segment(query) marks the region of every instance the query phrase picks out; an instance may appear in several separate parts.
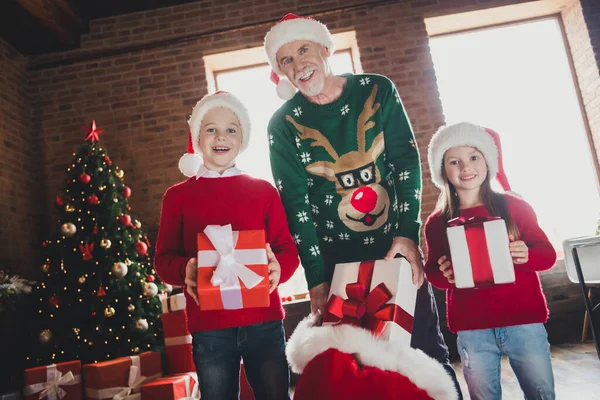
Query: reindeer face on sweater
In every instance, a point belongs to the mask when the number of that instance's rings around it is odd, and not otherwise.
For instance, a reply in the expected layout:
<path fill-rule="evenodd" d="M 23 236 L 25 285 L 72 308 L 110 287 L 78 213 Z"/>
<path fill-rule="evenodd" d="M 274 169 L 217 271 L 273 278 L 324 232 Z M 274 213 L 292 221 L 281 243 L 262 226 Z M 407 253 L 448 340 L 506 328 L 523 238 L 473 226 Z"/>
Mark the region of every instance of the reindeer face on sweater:
<path fill-rule="evenodd" d="M 341 221 L 352 231 L 363 232 L 379 229 L 387 220 L 390 203 L 390 199 L 384 187 L 378 183 L 381 181 L 381 174 L 375 162 L 384 150 L 384 135 L 383 131 L 377 135 L 368 149 L 366 147 L 366 131 L 375 126 L 375 122 L 368 120 L 379 110 L 380 104 L 374 102 L 378 85 L 374 85 L 371 93 L 364 105 L 363 109 L 358 118 L 356 135 L 357 134 L 358 149 L 341 155 L 337 153 L 325 136 L 317 130 L 301 125 L 288 115 L 286 119 L 294 125 L 300 138 L 313 140 L 311 147 L 323 147 L 334 161 L 320 161 L 309 164 L 305 168 L 308 173 L 323 177 L 335 183 L 337 192 L 342 198 L 338 208 L 338 214 Z"/>

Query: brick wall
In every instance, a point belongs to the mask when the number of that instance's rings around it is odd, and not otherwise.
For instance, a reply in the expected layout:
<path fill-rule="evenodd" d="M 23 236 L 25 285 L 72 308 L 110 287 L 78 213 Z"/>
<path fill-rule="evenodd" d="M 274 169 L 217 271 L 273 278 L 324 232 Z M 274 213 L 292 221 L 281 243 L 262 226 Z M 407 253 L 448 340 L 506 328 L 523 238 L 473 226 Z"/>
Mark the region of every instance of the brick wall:
<path fill-rule="evenodd" d="M 91 21 L 89 34 L 82 38 L 82 49 L 69 52 L 33 57 L 28 60 L 31 103 L 34 114 L 35 133 L 39 133 L 40 153 L 46 158 L 39 176 L 47 188 L 41 205 L 46 233 L 55 227 L 53 199 L 64 180 L 66 167 L 83 136 L 80 126 L 96 119 L 105 132 L 102 136 L 111 158 L 126 172 L 125 181 L 133 189 L 132 210 L 154 238 L 158 224 L 160 201 L 165 189 L 183 178 L 177 168 L 177 161 L 186 148 L 186 118 L 195 102 L 206 93 L 207 87 L 202 56 L 232 50 L 262 45 L 264 35 L 273 22 L 289 11 L 317 15 L 333 32 L 355 29 L 364 71 L 388 75 L 398 86 L 413 124 L 425 167 L 426 146 L 434 130 L 444 122 L 423 17 L 523 2 L 519 0 L 448 0 L 374 1 L 364 5 L 362 1 L 297 1 L 257 0 L 247 1 L 223 0 L 218 2 L 208 1 Z M 424 166 L 423 218 L 432 211 L 438 192 L 429 181 L 429 173 Z M 592 0 L 583 0 L 584 7 L 593 11 Z"/>
<path fill-rule="evenodd" d="M 572 56 L 574 68 L 581 93 L 582 100 L 589 127 L 594 143 L 596 155 L 600 154 L 600 76 L 599 72 L 600 60 L 600 3 L 594 0 L 582 0 L 572 2 L 562 13 L 562 17 L 569 48 Z"/>
<path fill-rule="evenodd" d="M 15 269 L 19 271 L 31 271 L 37 261 L 29 255 L 35 254 L 36 246 L 39 242 L 38 227 L 40 200 L 38 194 L 45 183 L 36 174 L 37 167 L 34 163 L 35 146 L 29 131 L 31 118 L 25 58 L 0 37 L 0 110 L 0 269 L 5 268 Z"/>

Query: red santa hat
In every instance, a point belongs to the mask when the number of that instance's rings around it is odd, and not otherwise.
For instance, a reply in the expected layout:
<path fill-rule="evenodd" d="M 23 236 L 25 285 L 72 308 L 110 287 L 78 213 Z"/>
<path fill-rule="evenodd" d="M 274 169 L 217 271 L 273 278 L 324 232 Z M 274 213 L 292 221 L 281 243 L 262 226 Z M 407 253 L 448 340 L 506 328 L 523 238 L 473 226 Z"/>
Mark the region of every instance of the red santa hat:
<path fill-rule="evenodd" d="M 467 146 L 477 148 L 483 155 L 487 164 L 489 176 L 497 179 L 501 186 L 506 191 L 512 191 L 503 167 L 501 146 L 499 134 L 494 131 L 469 122 L 462 122 L 454 124 L 440 127 L 437 132 L 433 135 L 428 148 L 428 159 L 432 182 L 441 190 L 444 186 L 444 180 L 442 176 L 443 158 L 447 150 L 454 147 Z"/>
<path fill-rule="evenodd" d="M 189 128 L 188 135 L 188 148 L 187 153 L 182 156 L 179 161 L 179 168 L 182 173 L 189 177 L 196 176 L 198 170 L 202 164 L 201 151 L 199 145 L 200 129 L 203 118 L 210 109 L 217 107 L 223 107 L 233 112 L 239 120 L 242 134 L 242 151 L 248 146 L 251 126 L 249 114 L 242 102 L 230 93 L 223 91 L 218 91 L 213 94 L 209 94 L 203 97 L 194 107 L 191 115 L 188 121 Z"/>
<path fill-rule="evenodd" d="M 365 329 L 346 324 L 322 326 L 318 327 L 314 325 L 314 317 L 310 316 L 300 322 L 288 341 L 286 353 L 292 371 L 301 375 L 295 387 L 294 400 L 311 400 L 315 399 L 340 400 L 380 400 L 453 400 L 459 398 L 452 379 L 441 364 L 421 351 L 402 344 L 377 338 Z"/>
<path fill-rule="evenodd" d="M 336 49 L 331 35 L 327 27 L 323 24 L 310 17 L 303 17 L 292 13 L 288 13 L 276 24 L 269 30 L 264 39 L 264 47 L 270 64 L 272 69 L 270 80 L 277 85 L 277 95 L 284 100 L 289 100 L 294 96 L 296 89 L 290 81 L 282 76 L 284 75 L 279 68 L 276 55 L 279 49 L 286 44 L 298 40 L 305 40 L 320 44 L 327 48 L 332 55 Z"/>

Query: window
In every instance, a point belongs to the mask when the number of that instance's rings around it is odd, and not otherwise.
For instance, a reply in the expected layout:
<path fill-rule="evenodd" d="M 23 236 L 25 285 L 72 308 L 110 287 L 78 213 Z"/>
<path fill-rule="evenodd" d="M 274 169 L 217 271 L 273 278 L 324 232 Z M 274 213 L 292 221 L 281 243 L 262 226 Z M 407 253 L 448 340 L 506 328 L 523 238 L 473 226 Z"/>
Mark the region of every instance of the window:
<path fill-rule="evenodd" d="M 222 90 L 230 92 L 240 99 L 247 108 L 251 118 L 251 137 L 248 149 L 238 157 L 238 166 L 248 174 L 274 183 L 270 167 L 267 131 L 268 122 L 273 114 L 284 102 L 277 96 L 274 84 L 269 80 L 271 70 L 262 47 L 208 56 L 204 57 L 209 83 L 209 91 Z M 333 35 L 336 51 L 330 59 L 330 64 L 335 74 L 361 72 L 358 52 L 354 31 Z M 307 287 L 302 267 L 300 267 L 289 281 L 279 287 L 279 292 L 282 297 L 297 295 L 307 292 Z"/>
<path fill-rule="evenodd" d="M 501 135 L 505 169 L 513 190 L 522 196 L 534 208 L 540 224 L 557 250 L 562 254 L 562 241 L 568 238 L 595 233 L 600 207 L 597 177 L 590 146 L 559 22 L 554 18 L 432 38 L 430 43 L 444 114 L 448 124 L 466 120 L 494 129 Z"/>

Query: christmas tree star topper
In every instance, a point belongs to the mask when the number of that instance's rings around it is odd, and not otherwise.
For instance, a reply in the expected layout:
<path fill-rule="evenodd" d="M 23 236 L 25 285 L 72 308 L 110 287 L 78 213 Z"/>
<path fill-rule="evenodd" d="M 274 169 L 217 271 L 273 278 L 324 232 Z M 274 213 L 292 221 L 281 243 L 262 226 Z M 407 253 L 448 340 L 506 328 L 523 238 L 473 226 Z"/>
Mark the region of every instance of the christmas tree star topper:
<path fill-rule="evenodd" d="M 98 141 L 99 141 L 99 134 L 103 132 L 103 129 L 97 129 L 95 120 L 93 120 L 91 129 L 86 126 L 82 126 L 82 127 L 88 134 L 85 139 L 87 141 L 94 143 Z"/>

